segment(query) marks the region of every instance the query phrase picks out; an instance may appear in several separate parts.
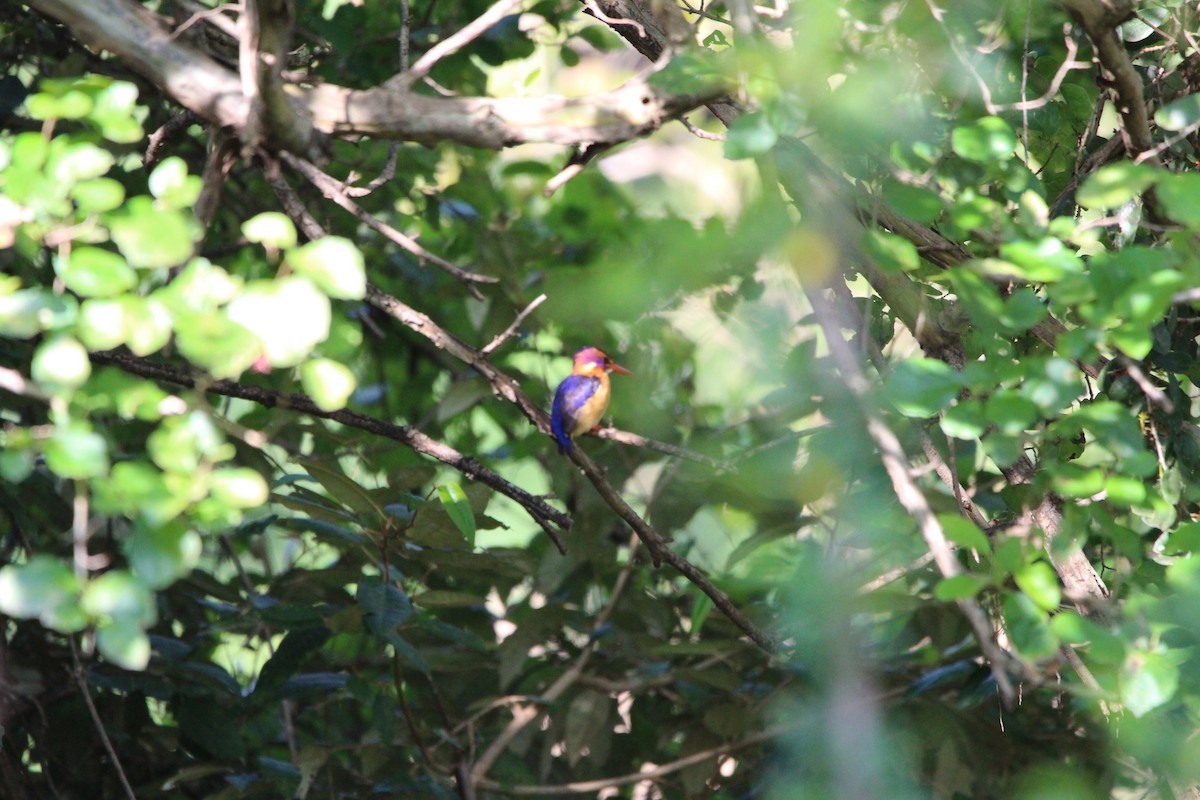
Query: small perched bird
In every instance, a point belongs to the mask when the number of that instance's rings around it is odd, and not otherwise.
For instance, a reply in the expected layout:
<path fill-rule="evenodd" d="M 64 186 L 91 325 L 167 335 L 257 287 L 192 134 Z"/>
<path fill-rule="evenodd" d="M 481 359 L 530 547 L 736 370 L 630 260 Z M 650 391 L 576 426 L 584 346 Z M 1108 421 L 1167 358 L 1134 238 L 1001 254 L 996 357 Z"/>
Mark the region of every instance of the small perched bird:
<path fill-rule="evenodd" d="M 576 352 L 573 371 L 558 387 L 552 405 L 551 426 L 561 454 L 568 455 L 572 452 L 572 439 L 594 428 L 602 417 L 609 403 L 610 389 L 609 371 L 630 376 L 629 371 L 615 363 L 608 355 L 593 346 Z"/>

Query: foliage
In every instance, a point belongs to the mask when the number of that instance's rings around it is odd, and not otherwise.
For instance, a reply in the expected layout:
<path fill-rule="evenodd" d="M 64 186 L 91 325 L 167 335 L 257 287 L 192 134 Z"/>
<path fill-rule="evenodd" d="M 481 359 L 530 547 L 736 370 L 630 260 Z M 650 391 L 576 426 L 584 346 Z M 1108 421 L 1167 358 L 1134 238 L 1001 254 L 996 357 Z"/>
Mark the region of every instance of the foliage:
<path fill-rule="evenodd" d="M 184 88 L 152 79 L 145 59 L 39 1 L 0 12 L 0 44 L 11 74 L 0 82 L 0 607 L 5 624 L 0 653 L 0 795 L 112 796 L 171 797 L 604 795 L 683 797 L 1124 797 L 1197 791 L 1194 601 L 1200 605 L 1200 428 L 1196 425 L 1200 198 L 1193 10 L 1177 0 L 1145 5 L 1140 16 L 1102 16 L 1101 4 L 847 3 L 708 4 L 701 16 L 659 2 L 529 3 L 438 60 L 408 98 L 583 95 L 585 108 L 527 121 L 531 138 L 494 151 L 465 145 L 450 129 L 422 136 L 318 128 L 311 152 L 286 153 L 279 108 L 263 110 L 266 132 L 225 127 Z M 400 72 L 398 39 L 415 61 L 486 11 L 486 3 L 299 3 L 284 75 L 298 104 L 313 85 L 371 90 Z M 634 373 L 614 378 L 613 431 L 579 440 L 583 463 L 560 458 L 537 412 L 582 346 L 599 345 Z M 626 42 L 668 50 L 649 85 L 677 115 L 732 90 L 690 117 L 706 139 L 664 119 L 635 120 L 641 140 L 590 147 L 572 126 L 635 113 L 598 99 L 636 69 Z M 236 76 L 237 30 L 179 4 L 147 2 L 143 11 L 168 16 L 180 42 Z M 677 560 L 656 568 L 629 522 L 670 538 Z M 1004 661 L 970 622 L 975 609 L 995 628 Z M 887 464 L 890 431 L 909 460 L 899 474 Z M 747 626 L 768 630 L 778 651 L 757 647 Z M 564 183 L 568 141 L 582 170 Z"/>

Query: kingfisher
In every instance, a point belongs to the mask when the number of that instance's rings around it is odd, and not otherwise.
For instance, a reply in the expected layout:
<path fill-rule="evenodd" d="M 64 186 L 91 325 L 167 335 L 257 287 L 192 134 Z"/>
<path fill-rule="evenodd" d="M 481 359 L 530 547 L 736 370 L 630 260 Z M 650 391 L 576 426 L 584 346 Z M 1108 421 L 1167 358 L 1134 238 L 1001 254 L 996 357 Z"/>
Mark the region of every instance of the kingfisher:
<path fill-rule="evenodd" d="M 610 399 L 610 371 L 629 376 L 631 372 L 617 364 L 605 353 L 594 347 L 588 347 L 576 352 L 572 374 L 561 382 L 556 391 L 552 407 L 551 426 L 561 454 L 568 455 L 572 452 L 572 439 L 594 428 L 603 416 Z"/>

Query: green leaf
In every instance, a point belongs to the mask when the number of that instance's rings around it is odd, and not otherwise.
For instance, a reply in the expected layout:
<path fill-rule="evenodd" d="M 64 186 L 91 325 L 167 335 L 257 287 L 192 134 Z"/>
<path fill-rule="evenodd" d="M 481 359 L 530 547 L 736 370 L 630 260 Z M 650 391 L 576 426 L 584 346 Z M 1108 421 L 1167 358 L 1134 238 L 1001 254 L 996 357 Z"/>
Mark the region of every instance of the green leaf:
<path fill-rule="evenodd" d="M 103 299 L 92 299 L 84 302 L 80 309 L 77 332 L 82 342 L 88 350 L 94 352 L 116 348 L 125 342 L 126 334 L 126 327 L 123 304 L 119 300 Z"/>
<path fill-rule="evenodd" d="M 0 336 L 22 339 L 30 338 L 44 330 L 52 330 L 68 326 L 75 321 L 78 310 L 77 300 L 70 296 L 58 296 L 45 289 L 27 289 L 0 296 Z"/>
<path fill-rule="evenodd" d="M 1051 237 L 1044 237 L 1036 240 L 1018 241 L 1002 244 L 1000 248 L 1000 255 L 1019 267 L 1021 276 L 1031 281 L 1042 282 L 1058 281 L 1068 275 L 1080 274 L 1084 272 L 1083 260 L 1058 239 Z"/>
<path fill-rule="evenodd" d="M 81 386 L 91 374 L 91 365 L 86 348 L 76 339 L 63 335 L 57 335 L 42 343 L 34 355 L 31 366 L 31 377 L 38 383 L 54 391 L 70 390 Z"/>
<path fill-rule="evenodd" d="M 282 250 L 295 247 L 297 243 L 297 234 L 294 224 L 286 215 L 279 212 L 263 212 L 253 217 L 242 224 L 242 231 L 248 241 L 260 243 L 273 248 Z"/>
<path fill-rule="evenodd" d="M 934 588 L 934 596 L 938 601 L 948 602 L 973 597 L 987 585 L 987 581 L 975 575 L 961 574 L 940 580 Z"/>
<path fill-rule="evenodd" d="M 331 633 L 324 625 L 293 630 L 288 633 L 275 649 L 274 655 L 264 664 L 254 685 L 253 696 L 257 698 L 273 696 L 299 669 L 308 658 L 329 640 Z"/>
<path fill-rule="evenodd" d="M 1107 209 L 1116 208 L 1139 196 L 1155 183 L 1160 173 L 1151 167 L 1126 161 L 1122 161 L 1101 168 L 1087 177 L 1076 192 L 1076 201 L 1082 207 L 1088 209 Z"/>
<path fill-rule="evenodd" d="M 95 214 L 110 211 L 119 207 L 125 199 L 125 190 L 122 184 L 112 178 L 101 177 L 92 179 L 80 181 L 71 188 L 70 195 L 75 201 L 79 211 L 84 214 Z"/>
<path fill-rule="evenodd" d="M 97 627 L 97 645 L 100 652 L 106 659 L 123 668 L 137 671 L 144 670 L 150 661 L 151 649 L 149 639 L 141 626 L 128 620 L 115 619 L 101 624 Z"/>
<path fill-rule="evenodd" d="M 772 149 L 778 140 L 778 134 L 764 112 L 752 112 L 738 117 L 728 129 L 724 145 L 724 154 L 727 159 L 736 160 L 751 158 L 764 154 Z"/>
<path fill-rule="evenodd" d="M 93 579 L 84 587 L 81 599 L 81 608 L 94 619 L 122 621 L 142 627 L 154 624 L 157 618 L 156 607 L 153 594 L 143 580 L 122 569 L 113 569 Z"/>
<path fill-rule="evenodd" d="M 1057 491 L 1067 497 L 1082 498 L 1093 497 L 1103 490 L 1105 482 L 1105 476 L 1102 469 L 1081 466 L 1073 463 L 1055 465 L 1053 472 L 1053 485 Z"/>
<path fill-rule="evenodd" d="M 1135 717 L 1139 717 L 1171 700 L 1175 695 L 1179 681 L 1178 667 L 1163 654 L 1138 650 L 1127 655 L 1120 674 L 1118 694 L 1123 704 Z"/>
<path fill-rule="evenodd" d="M 1093 621 L 1071 611 L 1062 611 L 1051 618 L 1051 628 L 1060 639 L 1078 649 L 1085 648 L 1091 660 L 1101 664 L 1114 665 L 1123 663 L 1125 655 L 1125 647 L 1122 638 Z"/>
<path fill-rule="evenodd" d="M 1041 608 L 1047 611 L 1053 611 L 1057 609 L 1061 600 L 1061 592 L 1057 575 L 1052 567 L 1045 562 L 1039 560 L 1028 564 L 1014 572 L 1013 576 L 1019 588 Z"/>
<path fill-rule="evenodd" d="M 229 507 L 235 509 L 245 509 L 256 508 L 265 504 L 269 496 L 269 488 L 266 482 L 258 472 L 248 467 L 222 467 L 212 471 L 209 479 L 209 490 L 212 497 Z"/>
<path fill-rule="evenodd" d="M 963 440 L 974 440 L 982 436 L 989 423 L 984 413 L 982 403 L 978 400 L 970 399 L 962 400 L 945 410 L 940 421 L 940 426 L 946 435 Z"/>
<path fill-rule="evenodd" d="M 1162 176 L 1159 181 L 1156 195 L 1170 217 L 1181 224 L 1190 228 L 1200 228 L 1200 174 L 1190 173 L 1170 173 Z"/>
<path fill-rule="evenodd" d="M 66 144 L 67 139 L 55 139 L 51 146 L 51 153 L 47 169 L 59 183 L 69 188 L 80 181 L 101 177 L 110 170 L 114 162 L 114 156 L 106 150 L 88 143 Z"/>
<path fill-rule="evenodd" d="M 365 579 L 357 585 L 356 602 L 363 616 L 363 622 L 372 633 L 388 642 L 397 634 L 397 627 L 407 621 L 414 612 L 412 601 L 401 589 L 392 583 L 376 579 Z"/>
<path fill-rule="evenodd" d="M 72 633 L 83 629 L 88 623 L 79 606 L 80 583 L 72 570 L 59 560 L 50 556 L 38 555 L 31 557 L 26 564 L 3 566 L 0 570 L 0 612 L 21 619 L 37 618 L 43 625 L 63 633 Z"/>
<path fill-rule="evenodd" d="M 159 200 L 161 207 L 173 209 L 191 208 L 198 198 L 202 189 L 202 180 L 197 176 L 188 176 L 186 161 L 181 158 L 172 156 L 165 159 L 154 169 L 149 178 L 148 185 L 152 195 Z"/>
<path fill-rule="evenodd" d="M 178 316 L 176 320 L 176 342 L 181 353 L 192 362 L 219 378 L 236 378 L 256 361 L 262 351 L 262 343 L 251 331 L 234 320 L 229 319 L 222 314 L 188 314 Z"/>
<path fill-rule="evenodd" d="M 128 537 L 123 545 L 130 567 L 138 578 L 147 586 L 153 589 L 163 589 L 192 570 L 198 562 L 201 554 L 202 544 L 200 536 L 185 522 L 177 520 L 161 526 L 137 525 L 132 536 Z"/>
<path fill-rule="evenodd" d="M 88 424 L 80 422 L 74 422 L 65 426 L 57 427 L 43 448 L 47 466 L 62 478 L 79 479 L 92 478 L 103 474 L 108 468 L 108 447 L 104 438 L 93 431 Z"/>
<path fill-rule="evenodd" d="M 263 353 L 273 367 L 287 367 L 296 366 L 308 357 L 315 345 L 327 338 L 330 328 L 331 311 L 328 297 L 317 289 L 311 281 L 303 277 L 294 276 L 272 281 L 259 281 L 248 284 L 244 291 L 227 306 L 228 318 L 254 333 L 262 343 Z"/>
<path fill-rule="evenodd" d="M 986 556 L 991 553 L 991 545 L 983 531 L 971 521 L 956 514 L 939 514 L 938 519 L 948 540 L 961 547 L 969 549 Z"/>
<path fill-rule="evenodd" d="M 885 201 L 900 214 L 914 221 L 926 224 L 932 223 L 938 219 L 946 208 L 939 194 L 932 190 L 921 186 L 916 186 L 888 179 L 883 185 L 882 194 Z"/>
<path fill-rule="evenodd" d="M 1169 533 L 1164 549 L 1168 555 L 1180 555 L 1200 551 L 1200 522 L 1189 522 L 1181 525 Z"/>
<path fill-rule="evenodd" d="M 335 236 L 327 236 L 289 252 L 286 261 L 298 274 L 308 277 L 330 297 L 337 299 L 357 300 L 365 297 L 366 285 L 365 268 L 362 254 L 354 243 L 347 239 Z"/>
<path fill-rule="evenodd" d="M 1194 94 L 1187 94 L 1159 108 L 1155 115 L 1155 121 L 1162 129 L 1170 131 L 1181 131 L 1187 128 L 1200 125 L 1200 97 Z"/>
<path fill-rule="evenodd" d="M 866 233 L 863 243 L 866 252 L 881 269 L 887 272 L 906 272 L 916 270 L 920 265 L 920 258 L 916 246 L 903 237 L 884 231 L 870 229 Z"/>
<path fill-rule="evenodd" d="M 1009 638 L 1020 653 L 1028 658 L 1036 659 L 1051 657 L 1058 649 L 1058 640 L 1049 626 L 1047 613 L 1041 608 L 1025 593 L 1013 593 L 1006 596 L 1004 600 L 1004 615 Z"/>
<path fill-rule="evenodd" d="M 1017 144 L 1017 137 L 1011 127 L 1002 118 L 992 116 L 982 118 L 971 124 L 955 128 L 951 135 L 951 146 L 955 153 L 967 160 L 982 163 L 1007 161 L 1013 157 Z"/>
<path fill-rule="evenodd" d="M 1033 426 L 1039 417 L 1039 412 L 1035 403 L 1016 390 L 1002 389 L 989 396 L 985 403 L 985 417 L 1004 434 L 1018 434 Z"/>
<path fill-rule="evenodd" d="M 114 212 L 109 224 L 112 239 L 131 267 L 148 269 L 175 266 L 186 262 L 192 255 L 197 232 L 195 224 L 180 210 L 159 208 L 149 197 L 139 196 L 130 199 L 118 212 Z"/>
<path fill-rule="evenodd" d="M 610 717 L 612 702 L 606 693 L 589 689 L 582 689 L 575 696 L 567 708 L 564 726 L 564 748 L 569 766 L 575 768 L 586 752 L 599 752 L 602 746 L 607 750 L 607 745 L 601 745 L 599 739 L 612 736 Z"/>
<path fill-rule="evenodd" d="M 126 292 L 138 284 L 137 274 L 120 255 L 96 247 L 82 246 L 72 250 L 66 262 L 59 271 L 64 284 L 75 293 L 85 297 L 110 297 Z"/>
<path fill-rule="evenodd" d="M 164 347 L 169 340 L 172 332 L 172 321 L 171 316 L 163 304 L 154 298 L 146 298 L 135 296 L 127 296 L 119 299 L 123 315 L 125 343 L 135 355 L 144 356 L 156 352 Z M 190 332 L 182 334 L 186 338 Z M 184 345 L 180 344 L 180 349 L 184 350 Z M 235 377 L 234 374 L 223 377 Z M 181 330 L 187 325 L 181 325 Z"/>
<path fill-rule="evenodd" d="M 960 375 L 943 361 L 926 358 L 915 358 L 898 363 L 886 382 L 885 395 L 904 416 L 922 418 L 933 416 L 950 404 L 962 388 Z"/>
<path fill-rule="evenodd" d="M 458 483 L 449 483 L 438 486 L 438 495 L 449 517 L 464 535 L 470 545 L 474 548 L 475 542 L 476 530 L 474 514 L 465 493 Z"/>
<path fill-rule="evenodd" d="M 319 358 L 306 361 L 300 368 L 301 383 L 304 391 L 320 409 L 327 411 L 333 411 L 344 407 L 356 388 L 356 382 L 353 374 L 345 365 L 331 359 Z"/>

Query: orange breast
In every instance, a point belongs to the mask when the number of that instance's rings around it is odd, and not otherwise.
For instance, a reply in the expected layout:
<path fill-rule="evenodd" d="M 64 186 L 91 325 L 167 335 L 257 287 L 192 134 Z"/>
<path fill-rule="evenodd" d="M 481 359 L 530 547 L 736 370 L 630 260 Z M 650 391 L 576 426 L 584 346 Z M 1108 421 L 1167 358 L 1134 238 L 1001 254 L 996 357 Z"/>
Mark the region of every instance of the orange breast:
<path fill-rule="evenodd" d="M 575 415 L 575 424 L 570 433 L 571 437 L 577 436 L 590 430 L 598 424 L 606 411 L 610 398 L 610 382 L 607 374 L 601 373 L 595 377 L 599 377 L 599 383 L 594 392 L 579 408 Z"/>

